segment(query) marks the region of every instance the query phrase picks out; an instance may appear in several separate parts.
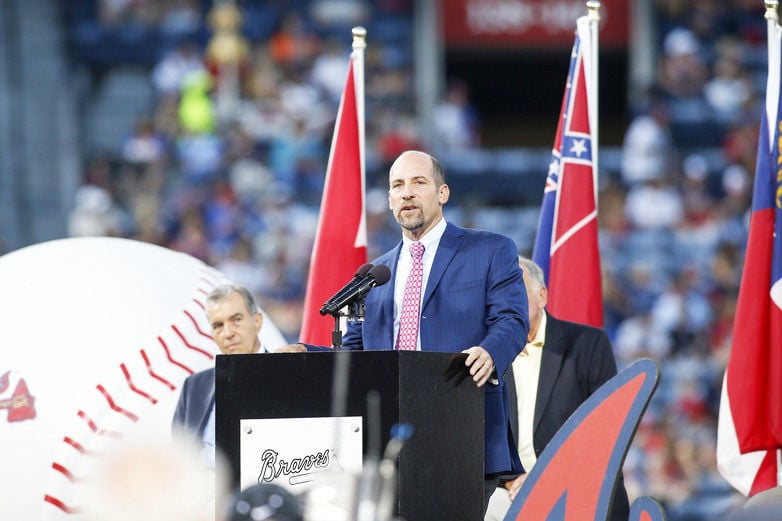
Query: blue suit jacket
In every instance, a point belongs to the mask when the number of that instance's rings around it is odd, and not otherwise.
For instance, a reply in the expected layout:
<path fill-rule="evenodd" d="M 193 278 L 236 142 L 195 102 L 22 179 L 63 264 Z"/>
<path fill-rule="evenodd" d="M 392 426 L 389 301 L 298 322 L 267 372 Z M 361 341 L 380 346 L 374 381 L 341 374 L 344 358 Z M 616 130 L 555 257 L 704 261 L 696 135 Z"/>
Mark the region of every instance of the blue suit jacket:
<path fill-rule="evenodd" d="M 518 265 L 516 246 L 511 239 L 491 232 L 463 229 L 449 223 L 440 241 L 427 282 L 421 310 L 420 332 L 422 349 L 426 351 L 457 352 L 475 346 L 481 346 L 491 354 L 499 377 L 499 385 L 487 383 L 485 387 L 485 474 L 495 474 L 521 468 L 509 421 L 509 398 L 503 378 L 517 354 L 523 349 L 529 326 L 526 294 L 521 270 Z M 343 341 L 343 349 L 393 350 L 394 298 L 394 283 L 397 263 L 402 242 L 397 247 L 372 262 L 387 265 L 391 271 L 391 282 L 371 290 L 366 299 L 365 321 L 349 323 Z"/>
<path fill-rule="evenodd" d="M 210 368 L 190 375 L 186 378 L 183 384 L 173 419 L 173 427 L 182 429 L 196 437 L 200 441 L 205 427 L 208 421 L 210 412 L 215 402 L 215 368 Z"/>

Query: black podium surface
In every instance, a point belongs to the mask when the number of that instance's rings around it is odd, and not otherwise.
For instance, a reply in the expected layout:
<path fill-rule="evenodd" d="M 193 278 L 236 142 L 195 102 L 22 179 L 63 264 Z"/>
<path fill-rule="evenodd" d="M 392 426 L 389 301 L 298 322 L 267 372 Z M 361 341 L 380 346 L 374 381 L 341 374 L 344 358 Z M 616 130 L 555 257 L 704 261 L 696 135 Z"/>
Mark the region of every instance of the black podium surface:
<path fill-rule="evenodd" d="M 216 443 L 231 463 L 234 488 L 239 486 L 240 454 L 240 420 L 247 419 L 328 417 L 332 415 L 333 373 L 337 366 L 345 366 L 348 377 L 346 398 L 341 411 L 345 416 L 362 416 L 364 425 L 364 452 L 373 442 L 366 437 L 379 436 L 382 450 L 389 440 L 392 426 L 400 422 L 412 424 L 414 430 L 401 452 L 398 461 L 398 514 L 406 521 L 430 521 L 436 519 L 475 521 L 482 519 L 484 430 L 484 390 L 477 387 L 463 368 L 463 357 L 448 353 L 381 351 L 282 353 L 239 355 L 218 355 L 216 363 Z M 380 394 L 380 433 L 373 433 L 368 423 L 367 394 L 374 390 Z M 449 367 L 457 367 L 457 372 L 448 372 Z"/>

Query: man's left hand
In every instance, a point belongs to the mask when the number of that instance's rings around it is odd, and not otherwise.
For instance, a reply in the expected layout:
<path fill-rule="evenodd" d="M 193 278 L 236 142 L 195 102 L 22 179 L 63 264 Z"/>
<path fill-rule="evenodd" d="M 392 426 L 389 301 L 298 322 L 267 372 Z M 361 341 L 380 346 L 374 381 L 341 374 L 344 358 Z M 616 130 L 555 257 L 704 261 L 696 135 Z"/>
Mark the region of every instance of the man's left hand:
<path fill-rule="evenodd" d="M 461 352 L 469 354 L 465 361 L 465 365 L 469 367 L 469 371 L 478 387 L 482 387 L 490 378 L 494 372 L 495 366 L 492 358 L 488 351 L 480 346 L 474 346 Z"/>
<path fill-rule="evenodd" d="M 527 477 L 526 473 L 518 476 L 513 480 L 504 483 L 504 486 L 508 492 L 510 500 L 513 501 L 517 495 L 520 489 Z"/>

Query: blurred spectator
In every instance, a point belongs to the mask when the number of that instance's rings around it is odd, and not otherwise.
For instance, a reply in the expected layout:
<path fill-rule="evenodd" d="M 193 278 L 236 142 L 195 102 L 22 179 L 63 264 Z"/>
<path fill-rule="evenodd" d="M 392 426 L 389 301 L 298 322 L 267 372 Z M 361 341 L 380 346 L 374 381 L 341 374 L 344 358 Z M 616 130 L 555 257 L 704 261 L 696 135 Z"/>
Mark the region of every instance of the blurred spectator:
<path fill-rule="evenodd" d="M 754 173 L 758 144 L 759 117 L 746 116 L 739 119 L 729 125 L 728 130 L 722 145 L 724 156 L 727 162 L 741 166 L 745 171 Z"/>
<path fill-rule="evenodd" d="M 240 235 L 243 217 L 242 209 L 238 203 L 236 195 L 226 181 L 218 181 L 213 188 L 209 197 L 205 203 L 203 210 L 204 226 L 206 235 L 209 242 L 209 250 L 214 259 L 222 258 L 228 255 L 233 248 Z"/>
<path fill-rule="evenodd" d="M 188 254 L 206 263 L 210 263 L 211 259 L 209 245 L 204 224 L 204 218 L 201 212 L 196 208 L 191 208 L 186 210 L 180 219 L 178 229 L 168 245 L 169 248 Z"/>
<path fill-rule="evenodd" d="M 376 147 L 382 166 L 381 170 L 386 171 L 397 157 L 405 150 L 419 150 L 424 148 L 419 136 L 414 115 L 391 110 L 381 112 L 378 116 L 379 121 L 377 133 L 379 137 Z"/>
<path fill-rule="evenodd" d="M 286 73 L 279 87 L 279 99 L 281 108 L 289 120 L 301 120 L 305 122 L 308 129 L 319 129 L 328 121 L 335 118 L 336 114 L 323 105 L 323 99 L 317 88 L 308 81 L 306 74 L 299 70 L 293 70 Z"/>
<path fill-rule="evenodd" d="M 205 133 L 193 135 L 184 135 L 179 138 L 176 145 L 177 154 L 184 179 L 189 184 L 198 185 L 215 179 L 222 165 L 223 142 L 220 135 Z"/>
<path fill-rule="evenodd" d="M 684 211 L 682 197 L 678 190 L 663 178 L 653 178 L 631 188 L 626 198 L 626 214 L 629 221 L 632 225 L 640 229 L 649 230 L 671 229 L 682 221 Z"/>
<path fill-rule="evenodd" d="M 136 121 L 132 134 L 127 137 L 122 145 L 121 154 L 123 160 L 135 165 L 144 166 L 160 163 L 165 159 L 167 148 L 165 141 L 161 135 L 156 132 L 152 119 L 147 116 L 141 116 Z"/>
<path fill-rule="evenodd" d="M 110 236 L 122 237 L 125 230 L 123 224 L 124 219 L 119 210 L 115 205 L 111 195 L 106 189 L 93 185 L 87 184 L 79 188 L 75 197 L 75 204 L 69 216 L 68 223 L 68 236 L 73 237 Z"/>
<path fill-rule="evenodd" d="M 345 46 L 341 44 L 338 40 L 328 40 L 323 47 L 323 51 L 315 57 L 311 71 L 310 77 L 312 84 L 320 89 L 324 92 L 326 98 L 336 105 L 338 104 L 344 88 L 349 64 L 349 54 L 345 52 Z"/>
<path fill-rule="evenodd" d="M 233 244 L 231 251 L 227 256 L 216 262 L 215 267 L 235 284 L 245 287 L 254 295 L 260 295 L 264 294 L 271 283 L 269 279 L 269 273 L 260 263 L 255 260 L 251 242 L 246 237 L 239 237 Z"/>
<path fill-rule="evenodd" d="M 100 0 L 99 5 L 100 20 L 102 24 L 109 26 L 135 24 L 151 24 L 154 20 L 155 7 L 153 3 L 148 0 Z"/>
<path fill-rule="evenodd" d="M 696 285 L 698 274 L 697 270 L 683 269 L 675 279 L 656 299 L 652 308 L 652 318 L 655 328 L 670 338 L 672 348 L 674 353 L 683 352 L 689 352 L 694 349 L 702 353 L 706 351 L 707 329 L 713 318 L 710 303 Z"/>
<path fill-rule="evenodd" d="M 201 15 L 198 0 L 166 0 L 162 8 L 164 11 L 161 16 L 160 27 L 162 33 L 165 41 L 181 41 L 185 38 L 191 38 L 197 33 L 201 25 Z"/>
<path fill-rule="evenodd" d="M 290 10 L 283 17 L 277 30 L 270 40 L 270 50 L 275 63 L 289 70 L 300 68 L 310 65 L 311 61 L 318 51 L 319 41 L 316 35 L 307 28 L 301 15 L 294 10 Z"/>
<path fill-rule="evenodd" d="M 618 325 L 614 342 L 614 349 L 620 369 L 641 358 L 647 357 L 656 360 L 664 360 L 669 354 L 672 347 L 670 337 L 653 320 L 650 312 L 641 312 L 627 318 Z"/>
<path fill-rule="evenodd" d="M 269 164 L 277 181 L 284 184 L 291 190 L 295 189 L 299 183 L 307 178 L 310 170 L 324 171 L 321 159 L 325 153 L 323 144 L 319 137 L 307 129 L 307 121 L 302 118 L 298 118 L 293 121 L 289 131 L 278 134 L 271 142 L 269 153 Z M 312 195 L 319 192 L 321 187 L 317 186 L 307 186 L 305 193 Z"/>
<path fill-rule="evenodd" d="M 284 131 L 290 124 L 288 115 L 283 112 L 281 102 L 275 97 L 270 97 L 254 100 L 248 100 L 244 102 L 237 120 L 243 131 L 247 133 L 254 141 L 257 147 L 261 150 L 265 149 L 275 136 Z"/>
<path fill-rule="evenodd" d="M 353 26 L 365 24 L 370 13 L 370 7 L 367 2 L 360 0 L 313 0 L 310 10 L 313 21 L 331 31 L 340 28 L 348 31 Z"/>
<path fill-rule="evenodd" d="M 748 72 L 741 61 L 741 49 L 736 41 L 725 39 L 718 47 L 718 56 L 713 68 L 713 75 L 704 86 L 704 97 L 718 120 L 728 122 L 734 122 L 753 108 L 751 104 L 754 98 L 754 86 Z"/>
<path fill-rule="evenodd" d="M 433 114 L 434 146 L 444 150 L 463 150 L 477 147 L 480 141 L 478 129 L 478 119 L 475 109 L 471 106 L 469 96 L 469 86 L 461 80 L 454 80 L 449 85 L 443 99 L 435 106 Z"/>
<path fill-rule="evenodd" d="M 249 100 L 270 101 L 277 98 L 278 94 L 278 87 L 281 82 L 282 74 L 272 57 L 269 46 L 266 42 L 260 42 L 254 48 L 249 70 L 244 81 L 243 92 Z"/>
<path fill-rule="evenodd" d="M 184 81 L 191 73 L 204 71 L 204 66 L 201 54 L 194 41 L 185 38 L 175 48 L 167 52 L 157 63 L 152 72 L 152 83 L 158 92 L 167 96 L 178 96 L 182 89 Z"/>
<path fill-rule="evenodd" d="M 621 171 L 623 183 L 627 186 L 631 186 L 637 183 L 666 176 L 672 167 L 676 152 L 669 125 L 670 115 L 669 104 L 656 93 L 650 93 L 646 109 L 633 118 L 625 133 L 623 142 Z"/>
<path fill-rule="evenodd" d="M 212 84 L 210 77 L 204 71 L 197 71 L 187 74 L 182 84 L 182 92 L 178 110 L 179 124 L 182 132 L 188 134 L 204 134 L 213 132 L 216 126 L 214 105 L 210 95 Z"/>
<path fill-rule="evenodd" d="M 708 70 L 702 52 L 700 43 L 690 29 L 679 27 L 669 32 L 664 38 L 658 78 L 660 86 L 667 95 L 673 98 L 683 99 L 697 97 L 701 95 L 703 87 L 708 78 Z"/>

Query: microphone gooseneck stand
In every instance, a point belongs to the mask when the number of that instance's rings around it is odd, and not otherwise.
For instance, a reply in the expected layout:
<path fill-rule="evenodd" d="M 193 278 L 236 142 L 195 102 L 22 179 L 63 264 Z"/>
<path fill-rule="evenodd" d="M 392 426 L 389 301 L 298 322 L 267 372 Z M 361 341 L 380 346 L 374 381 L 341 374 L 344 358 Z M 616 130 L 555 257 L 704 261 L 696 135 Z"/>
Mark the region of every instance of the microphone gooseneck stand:
<path fill-rule="evenodd" d="M 352 521 L 392 521 L 396 495 L 397 458 L 406 440 L 412 433 L 412 426 L 408 424 L 395 425 L 392 430 L 392 436 L 382 457 L 380 455 L 380 398 L 376 392 L 367 396 L 368 431 L 367 435 L 369 443 L 363 471 L 355 485 L 354 498 L 351 515 Z M 350 374 L 350 349 L 336 357 L 332 382 L 332 417 L 344 417 L 347 412 L 347 396 Z M 334 329 L 332 333 L 332 346 L 335 351 L 342 351 L 342 340 L 341 319 L 345 318 L 349 321 L 363 321 L 365 316 L 365 306 L 366 294 L 348 306 L 346 312 L 338 310 L 331 313 L 334 318 Z M 338 428 L 333 434 L 332 447 L 339 449 L 339 433 Z"/>

